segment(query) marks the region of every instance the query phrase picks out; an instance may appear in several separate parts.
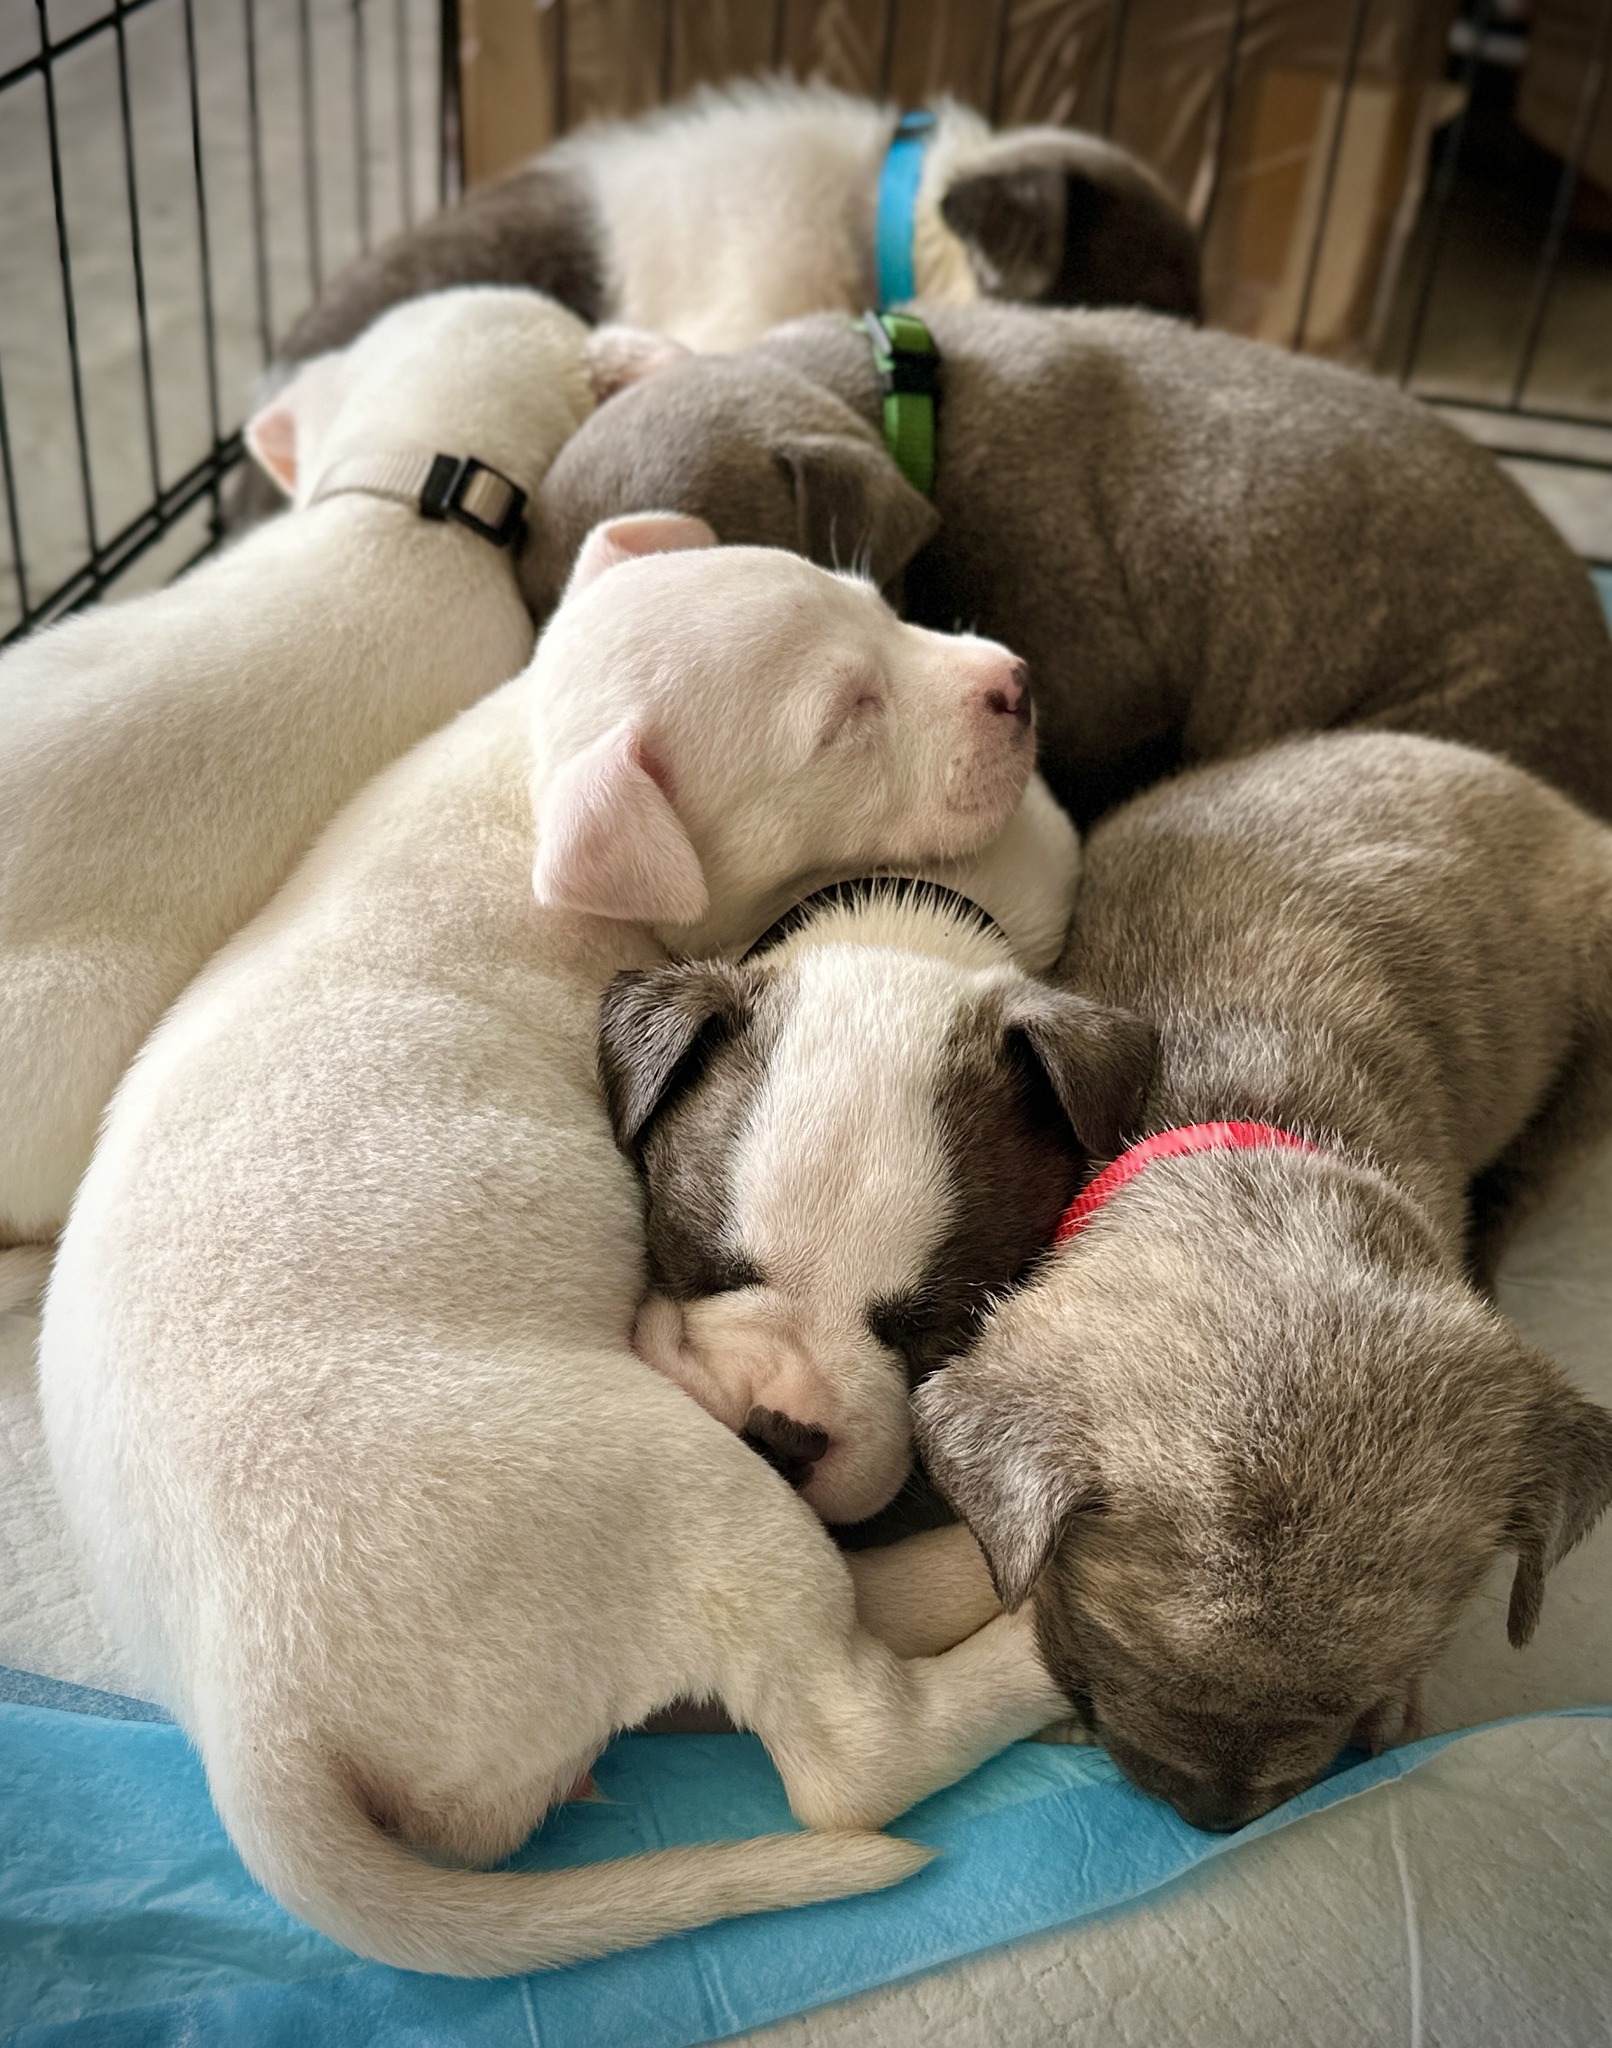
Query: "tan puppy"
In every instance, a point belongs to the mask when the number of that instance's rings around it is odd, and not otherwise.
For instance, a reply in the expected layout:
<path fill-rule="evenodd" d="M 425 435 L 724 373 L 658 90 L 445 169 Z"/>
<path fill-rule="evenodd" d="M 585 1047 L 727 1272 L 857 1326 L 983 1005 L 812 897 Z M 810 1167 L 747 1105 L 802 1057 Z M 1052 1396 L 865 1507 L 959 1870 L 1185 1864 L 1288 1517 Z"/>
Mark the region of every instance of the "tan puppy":
<path fill-rule="evenodd" d="M 1585 1401 L 1484 1302 L 1467 1277 L 1467 1185 L 1483 1175 L 1480 1255 L 1551 1170 L 1612 1122 L 1612 833 L 1520 770 L 1446 743 L 1390 735 L 1314 739 L 1185 776 L 1116 813 L 1091 837 L 1063 979 L 1089 997 L 1151 1016 L 1161 1032 L 1158 1062 L 1133 1137 L 1229 1118 L 1258 1120 L 1312 1140 L 1153 1159 L 992 1316 L 977 1347 L 926 1382 L 915 1398 L 916 1434 L 933 1476 L 981 1541 L 1007 1608 L 1032 1599 L 1044 1652 L 1084 1719 L 1131 1775 L 1199 1826 L 1234 1828 L 1311 1782 L 1354 1730 L 1378 1739 L 1440 1651 L 1497 1551 L 1518 1554 L 1508 1631 L 1520 1645 L 1536 1626 L 1546 1574 L 1612 1500 L 1612 1417 Z"/>

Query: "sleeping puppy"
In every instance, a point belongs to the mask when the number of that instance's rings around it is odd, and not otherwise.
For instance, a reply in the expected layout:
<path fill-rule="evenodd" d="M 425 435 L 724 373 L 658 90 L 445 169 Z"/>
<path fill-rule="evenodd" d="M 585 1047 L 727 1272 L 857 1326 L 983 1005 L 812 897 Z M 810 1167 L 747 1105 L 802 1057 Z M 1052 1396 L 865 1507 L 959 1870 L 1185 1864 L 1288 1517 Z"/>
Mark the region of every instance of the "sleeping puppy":
<path fill-rule="evenodd" d="M 292 516 L 153 593 L 76 616 L 31 637 L 0 659 L 0 1247 L 0 1309 L 41 1279 L 105 1107 L 130 1058 L 163 1011 L 215 950 L 260 908 L 338 809 L 373 773 L 517 671 L 530 655 L 534 631 L 512 568 L 519 491 L 531 492 L 562 441 L 593 408 L 589 332 L 566 310 L 531 293 L 485 289 L 450 292 L 397 310 L 347 353 L 310 363 L 246 431 L 296 503 Z M 466 508 L 483 526 L 421 516 L 419 493 L 432 453 L 477 459 L 499 474 L 470 478 Z M 507 546 L 488 536 L 513 507 Z"/>
<path fill-rule="evenodd" d="M 902 626 L 869 586 L 778 552 L 715 549 L 697 521 L 648 517 L 596 533 L 529 669 L 368 786 L 269 907 L 194 983 L 154 1034 L 116 1097 L 60 1246 L 39 1341 L 41 1403 L 56 1482 L 108 1615 L 150 1687 L 197 1741 L 217 1806 L 250 1869 L 289 1908 L 357 1951 L 406 1968 L 485 1975 L 566 1963 L 719 1917 L 894 1883 L 924 1852 L 868 1832 L 1058 1711 L 1026 1618 L 1000 1616 L 943 1656 L 903 1662 L 861 1624 L 852 1577 L 815 1519 L 772 1470 L 627 1346 L 645 1277 L 638 1187 L 612 1138 L 596 1076 L 596 1008 L 616 972 L 665 960 L 661 937 L 709 951 L 742 946 L 804 887 L 881 863 L 961 860 L 988 846 L 1022 802 L 1034 746 L 1016 662 L 1000 647 Z M 584 1776 L 611 1734 L 678 1697 L 715 1701 L 767 1743 L 808 1832 L 541 1874 L 453 1870 L 504 1859 Z M 949 1642 L 986 1618 L 943 1531 L 907 1566 L 881 1559 L 861 1612 Z M 938 1541 L 956 1567 L 968 1620 L 922 1615 Z"/>
<path fill-rule="evenodd" d="M 675 106 L 625 122 L 592 125 L 354 264 L 334 280 L 280 346 L 284 363 L 346 343 L 389 304 L 455 282 L 527 283 L 554 296 L 591 322 L 621 320 L 664 333 L 700 350 L 742 347 L 782 320 L 827 307 L 856 311 L 878 300 L 873 230 L 880 172 L 898 122 L 896 109 L 825 87 L 777 80 L 704 90 Z M 995 133 L 973 110 L 945 98 L 937 102 L 915 205 L 911 252 L 917 294 L 955 304 L 986 296 L 1059 304 L 1134 305 L 1195 319 L 1201 307 L 1196 235 L 1175 200 L 1139 159 L 1093 135 L 1054 126 Z"/>
<path fill-rule="evenodd" d="M 1051 1258 L 992 1314 L 979 1341 L 915 1394 L 916 1436 L 931 1475 L 983 1544 L 1005 1608 L 1032 1607 L 1048 1663 L 1124 1770 L 1199 1827 L 1234 1829 L 1312 1782 L 1351 1736 L 1380 1741 L 1401 1711 L 1414 1727 L 1417 1687 L 1498 1552 L 1517 1553 L 1508 1632 L 1521 1645 L 1539 1616 L 1545 1575 L 1612 1501 L 1612 1416 L 1586 1401 L 1486 1303 L 1469 1278 L 1469 1249 L 1487 1266 L 1506 1222 L 1612 1120 L 1612 833 L 1534 779 L 1481 753 L 1403 735 L 1316 737 L 1182 777 L 1121 810 L 1092 835 L 1063 978 L 1069 989 L 1157 1020 L 1159 1056 L 1125 1154 L 1074 1206 Z M 1469 1247 L 1467 1189 L 1480 1174 L 1488 1187 L 1480 1244 Z"/>
<path fill-rule="evenodd" d="M 637 1353 L 772 1459 L 825 1520 L 856 1524 L 887 1507 L 910 1469 L 909 1381 L 969 1342 L 992 1292 L 1012 1285 L 1045 1245 L 1089 1158 L 1110 1153 L 1137 1110 L 1149 1032 L 1136 1020 L 1029 978 L 1001 926 L 975 902 L 929 881 L 871 878 L 810 897 L 736 963 L 695 961 L 617 976 L 601 1005 L 600 1069 L 616 1135 L 645 1176 L 649 1291 L 633 1330 Z"/>
<path fill-rule="evenodd" d="M 599 410 L 548 474 L 523 572 L 536 609 L 561 585 L 581 536 L 600 517 L 662 503 L 705 517 L 725 540 L 797 547 L 821 562 L 867 561 L 882 584 L 902 574 L 905 614 L 934 627 L 962 621 L 1008 640 L 1029 663 L 1037 700 L 1042 773 L 1082 822 L 1182 761 L 1227 756 L 1303 730 L 1350 725 L 1410 730 L 1484 746 L 1536 771 L 1604 814 L 1612 814 L 1612 640 L 1582 564 L 1490 456 L 1419 404 L 1384 383 L 1316 360 L 1143 315 L 925 306 L 938 352 L 941 389 L 931 503 L 902 478 L 881 439 L 883 392 L 866 332 L 837 315 L 798 321 L 738 355 L 678 361 Z"/>

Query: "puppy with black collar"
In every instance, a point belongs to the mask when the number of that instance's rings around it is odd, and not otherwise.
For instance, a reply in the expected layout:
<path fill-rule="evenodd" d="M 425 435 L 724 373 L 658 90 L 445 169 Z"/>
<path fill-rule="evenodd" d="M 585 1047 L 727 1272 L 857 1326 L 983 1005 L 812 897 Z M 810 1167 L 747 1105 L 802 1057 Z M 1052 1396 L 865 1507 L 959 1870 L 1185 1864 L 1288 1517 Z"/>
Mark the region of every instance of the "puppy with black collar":
<path fill-rule="evenodd" d="M 147 1685 L 197 1741 L 219 1811 L 252 1871 L 292 1910 L 359 1952 L 408 1968 L 486 1975 L 565 1963 L 720 1917 L 895 1883 L 925 1852 L 870 1832 L 1059 1709 L 1026 1620 L 993 1612 L 976 1551 L 965 1626 L 922 1611 L 933 1541 L 912 1571 L 889 1558 L 859 1587 L 813 1516 L 766 1465 L 628 1348 L 644 1281 L 639 1189 L 612 1139 L 595 1070 L 599 996 L 617 970 L 665 961 L 664 943 L 737 950 L 805 887 L 876 863 L 969 860 L 1011 823 L 1030 777 L 1034 741 L 1020 669 L 1004 648 L 902 626 L 870 587 L 777 551 L 717 549 L 697 521 L 649 517 L 599 530 L 529 668 L 375 780 L 335 822 L 281 893 L 175 1004 L 120 1087 L 62 1238 L 39 1340 L 40 1397 L 55 1481 L 105 1610 Z M 767 1742 L 807 1834 L 699 1847 L 549 1874 L 445 1868 L 500 1862 L 583 1777 L 613 1732 L 686 1697 L 714 1701 Z M 958 1647 L 902 1662 L 869 1619 L 910 1650 Z"/>
<path fill-rule="evenodd" d="M 481 289 L 447 293 L 400 308 L 346 353 L 314 361 L 248 424 L 247 439 L 294 500 L 293 514 L 156 592 L 74 617 L 32 636 L 0 660 L 0 1247 L 0 1309 L 38 1286 L 114 1086 L 151 1027 L 212 953 L 257 912 L 338 809 L 371 775 L 521 668 L 535 633 L 512 567 L 524 529 L 523 507 L 556 451 L 595 405 L 593 337 L 569 311 L 528 291 Z"/>

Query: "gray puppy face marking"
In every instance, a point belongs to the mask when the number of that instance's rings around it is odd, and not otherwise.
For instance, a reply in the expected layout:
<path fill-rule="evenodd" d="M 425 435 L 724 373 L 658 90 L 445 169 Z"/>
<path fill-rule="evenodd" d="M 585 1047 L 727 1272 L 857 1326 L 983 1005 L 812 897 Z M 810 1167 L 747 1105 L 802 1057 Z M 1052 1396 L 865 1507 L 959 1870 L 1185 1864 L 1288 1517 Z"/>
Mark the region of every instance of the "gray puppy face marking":
<path fill-rule="evenodd" d="M 1518 1643 L 1533 1629 L 1544 1575 L 1612 1500 L 1612 1418 L 1582 1399 L 1454 1276 L 1407 1264 L 1416 1212 L 1385 1213 L 1390 1199 L 1321 1165 L 1288 1162 L 1262 1196 L 1257 1177 L 1182 1200 L 1187 1174 L 1156 1166 L 994 1316 L 974 1351 L 931 1380 L 915 1397 L 916 1438 L 933 1478 L 982 1543 L 1006 1605 L 1032 1598 L 1048 1667 L 1127 1774 L 1202 1828 L 1235 1829 L 1315 1781 L 1357 1727 L 1378 1727 L 1413 1695 L 1497 1553 L 1519 1553 L 1509 1630 Z"/>
<path fill-rule="evenodd" d="M 1142 164 L 1097 138 L 1047 128 L 1004 137 L 950 185 L 940 201 L 943 219 L 964 242 L 983 293 L 990 297 L 1069 306 L 1144 308 L 1196 321 L 1202 317 L 1200 249 L 1193 228 L 1169 192 Z"/>
<path fill-rule="evenodd" d="M 825 1434 L 824 1448 L 797 1477 L 805 1500 L 829 1521 L 856 1522 L 881 1510 L 910 1471 L 909 1384 L 972 1339 L 988 1299 L 1019 1281 L 1041 1252 L 1095 1144 L 1106 1144 L 1138 1095 L 1151 1040 L 1135 1021 L 1038 987 L 1008 963 L 999 941 L 961 934 L 956 959 L 862 944 L 793 944 L 734 969 L 701 964 L 618 981 L 603 1011 L 600 1057 L 619 1137 L 635 1152 L 647 1183 L 650 1294 L 634 1336 L 639 1352 L 729 1425 L 793 1455 L 777 1426 L 758 1428 L 757 1411 Z M 655 1090 L 654 1112 L 638 1119 L 635 1105 Z M 654 1070 L 640 1087 L 625 1077 L 638 1065 Z M 691 1008 L 712 1007 L 691 1026 Z"/>

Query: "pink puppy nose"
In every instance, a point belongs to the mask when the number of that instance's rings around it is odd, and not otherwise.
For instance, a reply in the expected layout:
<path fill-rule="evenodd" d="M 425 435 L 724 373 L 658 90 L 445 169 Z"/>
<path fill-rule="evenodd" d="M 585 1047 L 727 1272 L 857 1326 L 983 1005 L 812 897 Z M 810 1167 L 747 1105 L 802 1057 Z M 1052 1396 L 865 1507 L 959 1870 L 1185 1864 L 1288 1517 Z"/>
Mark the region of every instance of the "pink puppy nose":
<path fill-rule="evenodd" d="M 1003 679 L 986 690 L 983 696 L 984 707 L 991 713 L 1009 716 L 1020 722 L 1028 722 L 1032 712 L 1028 683 L 1028 667 L 1022 660 L 1015 659 L 1010 664 Z"/>

